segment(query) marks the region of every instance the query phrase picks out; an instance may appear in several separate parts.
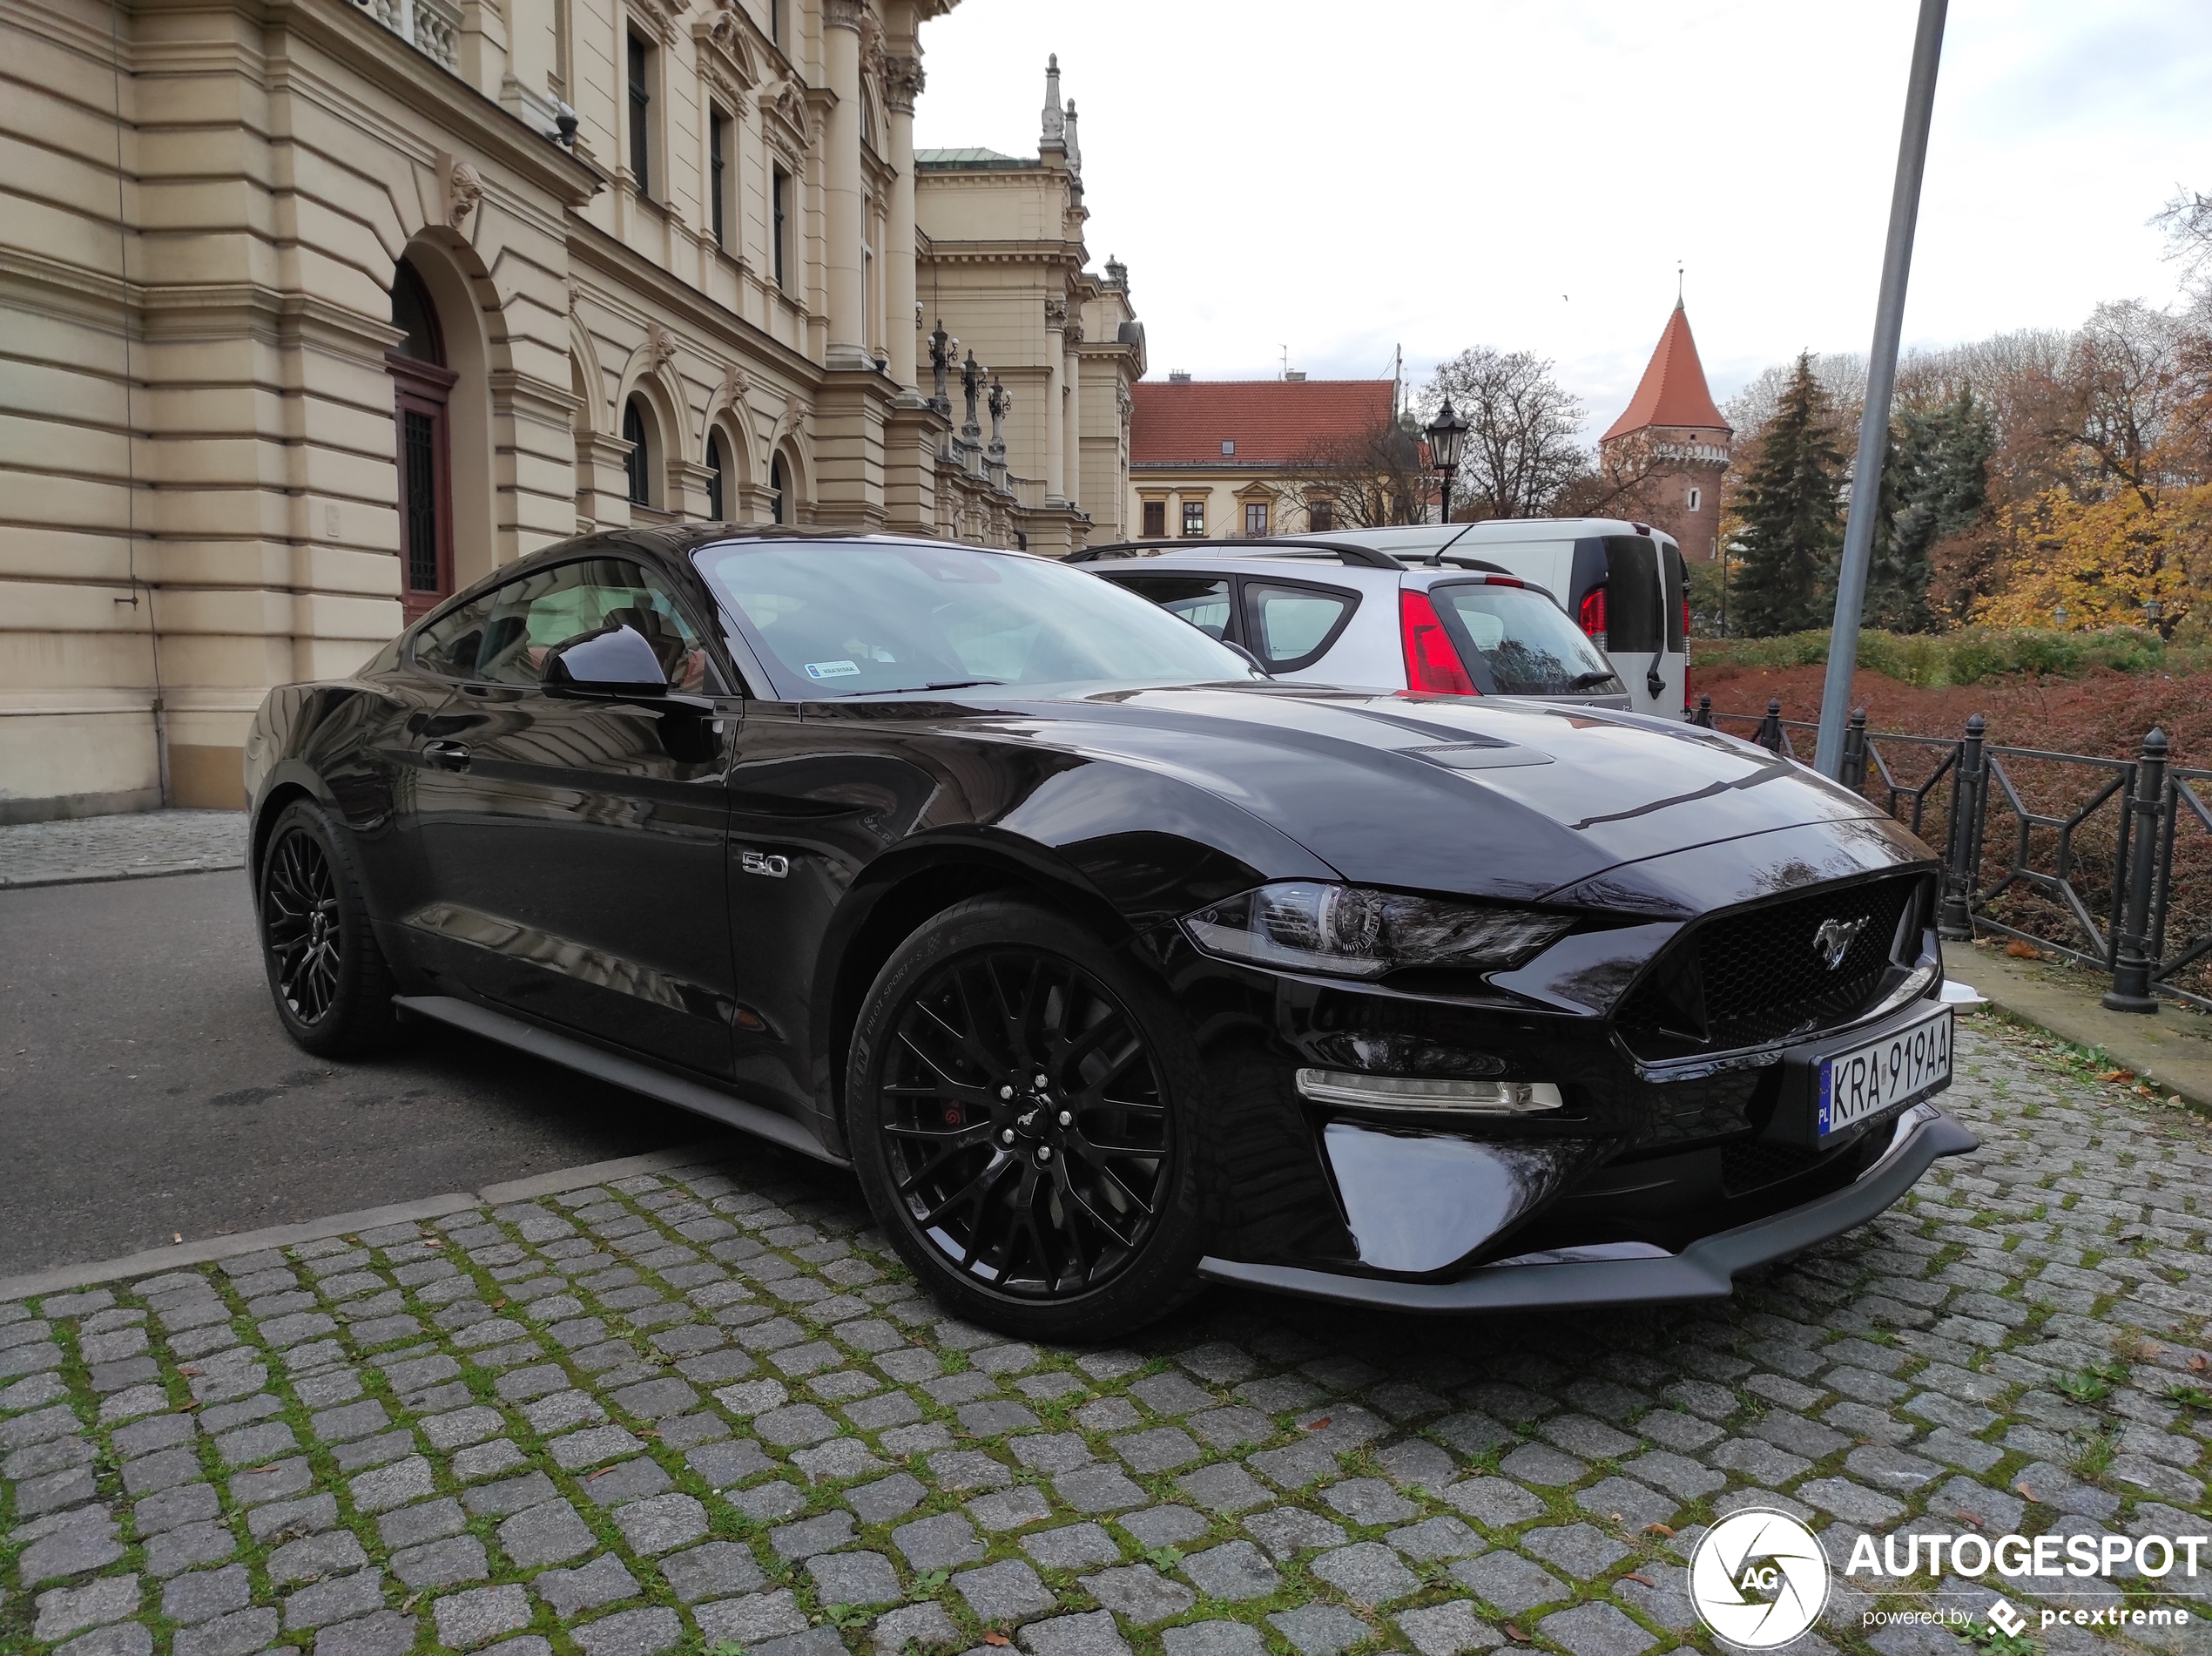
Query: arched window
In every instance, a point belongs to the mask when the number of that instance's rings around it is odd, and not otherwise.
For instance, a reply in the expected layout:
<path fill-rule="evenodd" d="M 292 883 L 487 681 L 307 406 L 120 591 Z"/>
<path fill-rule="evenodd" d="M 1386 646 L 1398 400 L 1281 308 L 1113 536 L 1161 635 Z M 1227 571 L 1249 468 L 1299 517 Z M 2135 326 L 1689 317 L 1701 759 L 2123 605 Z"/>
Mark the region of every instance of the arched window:
<path fill-rule="evenodd" d="M 770 474 L 771 519 L 774 524 L 784 524 L 790 521 L 787 512 L 788 482 L 786 467 L 782 456 L 779 454 L 772 457 Z"/>
<path fill-rule="evenodd" d="M 624 404 L 622 428 L 622 438 L 631 446 L 625 461 L 628 499 L 634 504 L 651 506 L 653 503 L 651 490 L 651 465 L 646 416 L 640 400 L 633 395 Z"/>
<path fill-rule="evenodd" d="M 708 517 L 712 522 L 726 521 L 726 469 L 724 446 L 719 433 L 710 431 L 706 443 L 705 463 L 707 472 Z"/>
<path fill-rule="evenodd" d="M 403 256 L 396 265 L 391 292 L 391 321 L 406 335 L 385 357 L 395 383 L 395 452 L 403 565 L 402 599 L 404 618 L 412 622 L 454 591 L 448 397 L 458 376 L 448 368 L 435 303 L 417 271 Z"/>

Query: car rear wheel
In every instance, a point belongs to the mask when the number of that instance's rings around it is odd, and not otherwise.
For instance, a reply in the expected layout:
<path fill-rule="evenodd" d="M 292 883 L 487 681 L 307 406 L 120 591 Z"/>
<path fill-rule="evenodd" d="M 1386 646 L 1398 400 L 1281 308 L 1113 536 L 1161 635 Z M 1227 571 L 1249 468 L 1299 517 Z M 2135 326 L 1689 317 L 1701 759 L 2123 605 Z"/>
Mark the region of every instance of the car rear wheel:
<path fill-rule="evenodd" d="M 1028 1339 L 1113 1338 L 1159 1316 L 1194 1292 L 1202 1247 L 1190 1113 L 1198 1071 L 1194 1043 L 1168 1000 L 1096 938 L 1062 916 L 1022 902 L 986 897 L 962 903 L 930 920 L 891 956 L 873 986 L 856 1026 L 847 1085 L 847 1140 L 872 1210 L 923 1284 L 962 1316 Z"/>
<path fill-rule="evenodd" d="M 259 916 L 266 974 L 279 1018 L 295 1044 L 320 1056 L 341 1056 L 368 1050 L 387 1039 L 394 1028 L 392 976 L 373 930 L 355 866 L 340 828 L 320 807 L 304 799 L 287 804 L 273 827 L 260 865 L 258 887 Z"/>

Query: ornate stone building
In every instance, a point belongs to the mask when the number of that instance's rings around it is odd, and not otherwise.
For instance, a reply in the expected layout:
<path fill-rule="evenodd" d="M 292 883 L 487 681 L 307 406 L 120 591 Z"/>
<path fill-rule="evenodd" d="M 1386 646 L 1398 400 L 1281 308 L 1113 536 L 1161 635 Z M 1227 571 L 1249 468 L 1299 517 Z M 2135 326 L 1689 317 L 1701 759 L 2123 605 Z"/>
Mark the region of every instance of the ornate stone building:
<path fill-rule="evenodd" d="M 919 297 L 968 291 L 924 255 L 912 135 L 924 24 L 954 0 L 24 0 L 0 15 L 9 127 L 22 141 L 0 180 L 0 821 L 239 799 L 240 742 L 267 685 L 350 670 L 410 617 L 502 563 L 583 529 L 701 518 L 884 527 L 1064 551 L 1089 531 L 1066 456 L 1111 456 L 1126 426 L 1109 401 L 1142 366 L 1142 342 L 1122 343 L 1127 284 L 1083 272 L 1079 177 L 1067 157 L 1040 156 L 1037 225 L 997 249 L 988 218 L 950 214 L 953 268 L 1028 274 L 1035 316 L 981 354 L 1015 393 L 1003 465 L 962 436 L 960 396 L 934 397 Z M 1115 341 L 1112 372 L 1085 373 L 1100 339 Z"/>
<path fill-rule="evenodd" d="M 1679 299 L 1629 406 L 1600 440 L 1602 451 L 1626 474 L 1650 467 L 1643 490 L 1654 524 L 1675 537 L 1686 558 L 1706 560 L 1717 557 L 1721 481 L 1729 462 L 1733 433 L 1710 396 L 1684 308 Z"/>
<path fill-rule="evenodd" d="M 932 338 L 958 378 L 971 358 L 988 376 L 990 431 L 968 433 L 964 410 L 950 408 L 971 457 L 981 441 L 980 463 L 1009 477 L 1025 506 L 1045 512 L 1023 544 L 1061 554 L 1089 538 L 1119 538 L 1129 464 L 1132 387 L 1145 371 L 1144 335 L 1130 305 L 1127 267 L 1109 258 L 1103 276 L 1089 273 L 1077 115 L 1072 99 L 1062 105 L 1056 56 L 1049 65 L 1037 156 L 1020 159 L 979 148 L 920 152 L 915 158 L 921 251 L 919 277 L 922 313 L 936 320 Z"/>

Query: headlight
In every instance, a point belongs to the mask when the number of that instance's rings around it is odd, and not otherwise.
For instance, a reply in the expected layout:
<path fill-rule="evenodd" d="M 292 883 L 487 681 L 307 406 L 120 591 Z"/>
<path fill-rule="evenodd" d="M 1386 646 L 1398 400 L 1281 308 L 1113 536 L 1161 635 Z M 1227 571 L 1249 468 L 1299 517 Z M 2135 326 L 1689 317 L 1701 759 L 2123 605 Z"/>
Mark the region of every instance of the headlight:
<path fill-rule="evenodd" d="M 1286 882 L 1258 888 L 1184 916 L 1183 926 L 1196 945 L 1208 953 L 1259 964 L 1367 979 L 1402 968 L 1429 967 L 1491 970 L 1512 967 L 1530 957 L 1573 927 L 1572 917 L 1521 909 L 1488 908 L 1350 886 L 1310 882 Z"/>

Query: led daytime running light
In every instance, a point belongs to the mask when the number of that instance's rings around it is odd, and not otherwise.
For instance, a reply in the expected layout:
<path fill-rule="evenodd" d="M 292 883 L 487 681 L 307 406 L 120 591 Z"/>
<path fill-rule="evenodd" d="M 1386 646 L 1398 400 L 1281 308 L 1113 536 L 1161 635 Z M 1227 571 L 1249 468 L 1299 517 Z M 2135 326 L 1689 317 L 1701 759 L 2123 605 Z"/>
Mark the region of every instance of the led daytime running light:
<path fill-rule="evenodd" d="M 1415 1113 L 1444 1113 L 1494 1116 L 1528 1115 L 1563 1108 L 1563 1097 L 1555 1083 L 1389 1077 L 1303 1067 L 1297 1071 L 1296 1083 L 1299 1094 L 1314 1102 L 1351 1108 Z"/>

